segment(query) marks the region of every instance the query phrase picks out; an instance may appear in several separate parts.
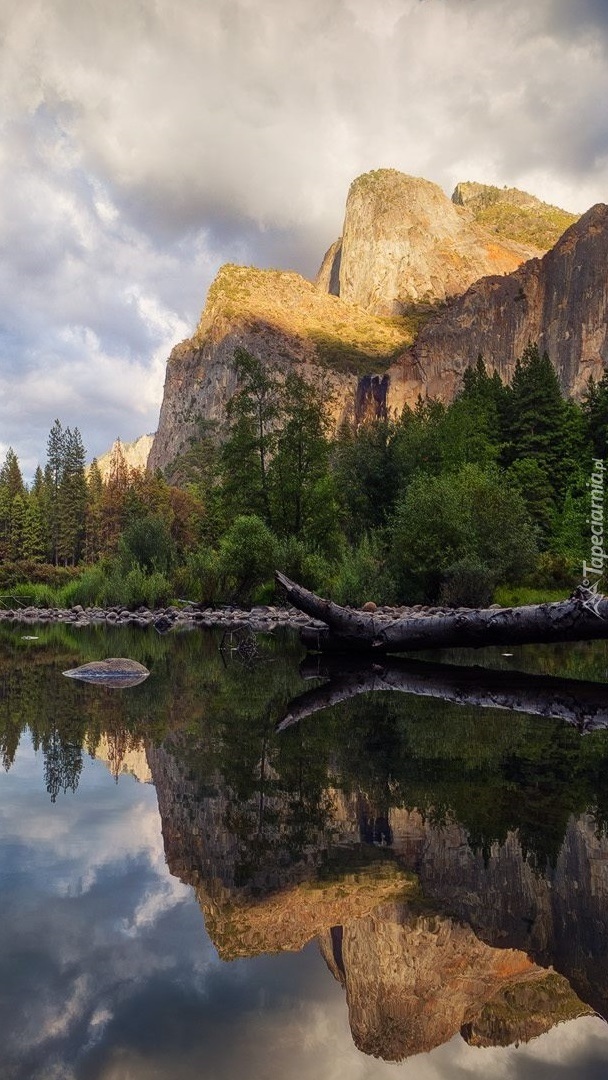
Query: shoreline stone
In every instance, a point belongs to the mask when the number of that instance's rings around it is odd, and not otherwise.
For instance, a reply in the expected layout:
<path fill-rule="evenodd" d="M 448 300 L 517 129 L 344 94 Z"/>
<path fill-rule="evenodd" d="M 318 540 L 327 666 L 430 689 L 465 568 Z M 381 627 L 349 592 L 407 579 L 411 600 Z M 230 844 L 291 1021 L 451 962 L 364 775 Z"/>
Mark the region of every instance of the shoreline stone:
<path fill-rule="evenodd" d="M 77 626 L 105 625 L 110 626 L 130 626 L 146 629 L 162 621 L 162 633 L 172 629 L 216 628 L 237 629 L 248 627 L 256 632 L 271 632 L 275 629 L 289 627 L 299 630 L 305 627 L 317 629 L 326 626 L 322 621 L 310 618 L 294 607 L 256 606 L 250 609 L 240 609 L 228 604 L 218 608 L 191 606 L 178 607 L 172 606 L 151 610 L 142 606 L 132 611 L 120 606 L 105 609 L 95 606 L 84 608 L 81 604 L 68 609 L 27 607 L 20 609 L 0 609 L 0 622 L 62 624 Z M 392 621 L 403 617 L 418 618 L 469 610 L 416 605 L 412 607 L 378 607 L 374 613 L 379 623 Z"/>

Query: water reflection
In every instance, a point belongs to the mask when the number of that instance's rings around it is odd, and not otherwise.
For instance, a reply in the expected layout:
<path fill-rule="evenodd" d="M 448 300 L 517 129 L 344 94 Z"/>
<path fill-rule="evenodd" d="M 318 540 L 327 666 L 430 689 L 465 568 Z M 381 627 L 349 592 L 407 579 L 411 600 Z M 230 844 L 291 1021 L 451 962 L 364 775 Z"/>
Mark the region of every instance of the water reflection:
<path fill-rule="evenodd" d="M 111 651 L 103 634 L 52 628 L 27 645 L 4 632 L 0 729 L 5 765 L 9 770 L 26 726 L 44 757 L 44 785 L 51 800 L 77 788 L 87 753 L 106 762 L 115 778 L 127 771 L 155 785 L 161 819 L 164 856 L 174 877 L 193 889 L 219 957 L 230 960 L 300 949 L 311 940 L 345 996 L 354 1044 L 365 1053 L 394 1062 L 448 1043 L 454 1035 L 477 1047 L 525 1042 L 565 1020 L 608 1009 L 608 839 L 608 735 L 599 731 L 585 737 L 557 720 L 389 694 L 351 700 L 278 734 L 275 725 L 302 686 L 297 645 L 266 642 L 261 660 L 251 671 L 236 663 L 224 666 L 214 638 L 190 633 L 171 639 L 125 631 L 113 634 Z M 109 652 L 133 656 L 152 670 L 150 680 L 122 695 L 60 679 L 60 671 Z M 594 654 L 581 649 L 581 669 L 587 677 L 606 662 L 603 645 Z M 560 663 L 555 650 L 546 654 L 550 667 Z M 576 650 L 568 646 L 569 675 Z"/>

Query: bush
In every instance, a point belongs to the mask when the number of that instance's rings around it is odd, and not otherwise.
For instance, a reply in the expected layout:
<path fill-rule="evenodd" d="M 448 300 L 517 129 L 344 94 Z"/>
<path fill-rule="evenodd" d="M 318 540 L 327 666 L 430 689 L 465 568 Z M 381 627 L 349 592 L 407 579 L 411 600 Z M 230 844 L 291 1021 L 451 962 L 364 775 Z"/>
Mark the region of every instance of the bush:
<path fill-rule="evenodd" d="M 245 603 L 250 602 L 254 590 L 267 580 L 271 580 L 277 562 L 278 544 L 275 536 L 262 520 L 254 515 L 238 516 L 220 542 L 218 557 L 219 575 L 231 599 Z"/>
<path fill-rule="evenodd" d="M 379 536 L 364 537 L 356 548 L 346 551 L 339 565 L 338 571 L 332 583 L 331 595 L 334 600 L 340 604 L 358 607 L 371 600 L 379 604 L 389 604 L 395 601 L 395 584 L 386 567 Z"/>
<path fill-rule="evenodd" d="M 163 519 L 156 515 L 148 514 L 129 523 L 124 530 L 120 539 L 119 548 L 121 559 L 125 568 L 140 566 L 145 572 L 150 574 L 156 571 L 166 573 L 170 566 L 173 556 L 173 544 L 169 527 Z"/>
<path fill-rule="evenodd" d="M 492 601 L 492 597 L 495 584 L 495 577 L 487 564 L 473 557 L 468 557 L 455 563 L 447 570 L 440 592 L 440 602 L 452 607 L 487 607 Z"/>
<path fill-rule="evenodd" d="M 318 551 L 311 550 L 303 541 L 293 535 L 281 541 L 278 550 L 276 568 L 282 571 L 288 577 L 304 587 L 325 595 L 330 587 L 330 578 L 328 562 Z"/>
<path fill-rule="evenodd" d="M 97 564 L 87 568 L 78 578 L 59 589 L 57 600 L 60 607 L 72 607 L 78 604 L 86 607 L 100 603 L 99 598 L 102 592 L 105 578 L 104 564 Z"/>
<path fill-rule="evenodd" d="M 221 589 L 219 560 L 218 553 L 208 547 L 201 546 L 189 554 L 184 565 L 178 568 L 173 575 L 173 582 L 175 595 L 181 598 L 205 605 L 212 605 L 222 600 Z"/>
<path fill-rule="evenodd" d="M 59 606 L 57 591 L 47 585 L 27 582 L 17 584 L 3 592 L 1 600 L 2 606 L 6 609 L 30 606 L 41 608 L 48 608 Z"/>

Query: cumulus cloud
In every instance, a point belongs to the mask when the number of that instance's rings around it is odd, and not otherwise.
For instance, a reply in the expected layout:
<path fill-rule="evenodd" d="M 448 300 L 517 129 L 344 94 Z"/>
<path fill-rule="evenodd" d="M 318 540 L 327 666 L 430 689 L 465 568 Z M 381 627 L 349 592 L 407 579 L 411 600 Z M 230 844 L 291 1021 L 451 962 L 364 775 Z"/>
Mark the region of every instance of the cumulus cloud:
<path fill-rule="evenodd" d="M 608 176 L 607 11 L 601 0 L 540 0 L 532 6 L 523 0 L 378 0 L 373 5 L 360 0 L 158 0 L 152 5 L 130 0 L 5 0 L 0 11 L 0 97 L 4 119 L 0 155 L 0 360 L 3 381 L 0 444 L 14 443 L 29 469 L 44 452 L 44 438 L 56 415 L 81 429 L 90 453 L 100 453 L 117 434 L 129 439 L 156 425 L 164 365 L 170 346 L 194 328 L 208 286 L 220 264 L 229 260 L 315 272 L 324 250 L 339 232 L 350 180 L 367 169 L 388 165 L 435 180 L 449 192 L 457 180 L 472 179 L 527 188 L 552 202 L 580 212 L 605 196 Z"/>

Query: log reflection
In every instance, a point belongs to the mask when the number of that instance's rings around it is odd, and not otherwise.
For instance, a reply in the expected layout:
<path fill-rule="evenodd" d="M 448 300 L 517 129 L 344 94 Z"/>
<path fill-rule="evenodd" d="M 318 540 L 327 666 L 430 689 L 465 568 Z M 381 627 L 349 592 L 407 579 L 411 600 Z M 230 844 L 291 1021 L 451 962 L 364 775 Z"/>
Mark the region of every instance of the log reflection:
<path fill-rule="evenodd" d="M 292 699 L 276 728 L 280 731 L 306 717 L 362 694 L 378 691 L 392 691 L 433 698 L 462 705 L 508 710 L 562 720 L 575 727 L 583 734 L 608 728 L 608 689 L 605 684 L 508 671 L 497 671 L 479 667 L 467 667 L 393 658 L 368 663 L 356 658 L 306 657 L 301 667 L 303 678 L 327 678 L 327 682 Z"/>

